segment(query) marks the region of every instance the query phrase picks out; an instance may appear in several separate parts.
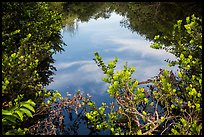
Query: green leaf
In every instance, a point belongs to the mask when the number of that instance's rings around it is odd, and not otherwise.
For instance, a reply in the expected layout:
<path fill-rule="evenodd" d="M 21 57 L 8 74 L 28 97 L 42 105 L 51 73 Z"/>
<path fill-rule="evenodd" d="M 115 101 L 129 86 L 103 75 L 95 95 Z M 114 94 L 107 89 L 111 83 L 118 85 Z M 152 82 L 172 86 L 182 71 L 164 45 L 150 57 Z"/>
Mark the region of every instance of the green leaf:
<path fill-rule="evenodd" d="M 4 134 L 6 135 L 16 135 L 14 132 L 10 131 L 9 131 Z"/>
<path fill-rule="evenodd" d="M 16 117 L 12 116 L 6 116 L 4 119 L 8 120 L 13 123 L 16 123 Z"/>
<path fill-rule="evenodd" d="M 35 112 L 34 108 L 29 104 L 25 103 L 21 103 L 21 105 L 27 108 L 33 112 Z"/>
<path fill-rule="evenodd" d="M 148 103 L 148 99 L 146 98 L 144 98 L 145 104 L 147 104 Z"/>
<path fill-rule="evenodd" d="M 23 114 L 20 110 L 16 110 L 15 113 L 17 113 L 20 118 L 21 121 L 23 121 Z"/>
<path fill-rule="evenodd" d="M 142 111 L 143 116 L 144 115 L 146 115 L 148 114 L 144 111 Z"/>
<path fill-rule="evenodd" d="M 32 113 L 27 109 L 25 108 L 20 108 L 20 109 L 24 114 L 25 112 L 28 117 L 33 117 Z"/>
<path fill-rule="evenodd" d="M 177 130 L 173 129 L 170 130 L 175 134 L 173 135 L 178 135 L 178 134 Z"/>
<path fill-rule="evenodd" d="M 12 53 L 14 54 L 11 54 L 11 58 L 15 58 L 16 57 L 16 53 Z"/>
<path fill-rule="evenodd" d="M 11 111 L 2 109 L 2 115 L 12 115 L 12 112 Z"/>
<path fill-rule="evenodd" d="M 175 108 L 175 105 L 173 104 L 172 103 L 171 108 Z"/>
<path fill-rule="evenodd" d="M 182 52 L 180 55 L 180 59 L 183 60 L 185 58 Z"/>
<path fill-rule="evenodd" d="M 112 131 L 110 132 L 114 132 L 114 128 L 109 129 Z"/>
<path fill-rule="evenodd" d="M 199 109 L 200 108 L 200 104 L 196 104 L 198 103 L 194 104 L 196 105 L 196 109 Z"/>
<path fill-rule="evenodd" d="M 47 100 L 47 104 L 50 104 L 52 102 L 49 100 Z"/>
<path fill-rule="evenodd" d="M 166 77 L 169 73 L 167 69 L 164 69 L 164 74 Z"/>
<path fill-rule="evenodd" d="M 152 102 L 151 101 L 150 106 L 153 106 L 154 104 L 154 102 Z"/>
<path fill-rule="evenodd" d="M 183 118 L 180 119 L 180 120 L 185 127 L 187 125 L 187 121 Z"/>
<path fill-rule="evenodd" d="M 18 29 L 17 31 L 16 29 L 13 33 L 12 31 L 12 35 L 15 34 L 20 33 L 20 30 Z"/>
<path fill-rule="evenodd" d="M 25 135 L 25 130 L 24 132 L 25 129 L 18 128 L 17 133 L 18 131 L 18 135 Z"/>
<path fill-rule="evenodd" d="M 27 41 L 31 36 L 31 34 L 29 33 L 26 38 Z"/>
<path fill-rule="evenodd" d="M 188 105 L 191 109 L 191 103 L 192 102 L 188 101 Z"/>
<path fill-rule="evenodd" d="M 201 97 L 201 94 L 199 93 L 196 95 L 199 97 Z"/>
<path fill-rule="evenodd" d="M 94 104 L 92 102 L 88 102 L 87 104 L 88 106 L 92 106 Z"/>
<path fill-rule="evenodd" d="M 79 88 L 78 91 L 75 93 L 78 94 L 81 92 Z"/>
<path fill-rule="evenodd" d="M 161 120 L 163 123 L 165 120 L 165 119 L 162 115 Z"/>
<path fill-rule="evenodd" d="M 37 105 L 30 99 L 29 100 L 24 103 L 26 103 L 32 105 L 33 106 Z"/>
<path fill-rule="evenodd" d="M 142 135 L 142 131 L 140 130 L 138 130 L 137 133 L 137 135 Z"/>
<path fill-rule="evenodd" d="M 160 35 L 156 35 L 154 38 L 154 40 L 155 40 L 159 39 Z"/>

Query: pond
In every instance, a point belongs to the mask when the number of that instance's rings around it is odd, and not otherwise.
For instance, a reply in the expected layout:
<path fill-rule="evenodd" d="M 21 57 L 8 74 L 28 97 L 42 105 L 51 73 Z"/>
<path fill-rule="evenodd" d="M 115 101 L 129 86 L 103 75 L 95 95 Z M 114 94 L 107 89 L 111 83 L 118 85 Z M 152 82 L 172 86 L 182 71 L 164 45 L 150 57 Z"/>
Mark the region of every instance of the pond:
<path fill-rule="evenodd" d="M 94 57 L 94 52 L 98 52 L 102 57 L 105 63 L 107 63 L 115 58 L 113 57 L 118 57 L 118 61 L 117 65 L 116 70 L 121 70 L 127 61 L 129 66 L 136 67 L 136 71 L 134 73 L 132 77 L 140 81 L 144 81 L 158 74 L 160 68 L 165 68 L 170 69 L 176 72 L 177 67 L 173 67 L 169 68 L 164 60 L 167 59 L 175 60 L 177 58 L 175 56 L 163 50 L 158 50 L 150 48 L 151 41 L 147 41 L 145 37 L 140 35 L 135 32 L 131 32 L 129 29 L 122 27 L 120 21 L 125 18 L 113 12 L 109 19 L 100 18 L 96 19 L 91 19 L 87 22 L 79 22 L 76 24 L 76 30 L 71 32 L 65 28 L 62 29 L 63 40 L 68 46 L 64 47 L 64 51 L 60 54 L 55 54 L 54 59 L 56 60 L 54 65 L 57 69 L 54 76 L 54 81 L 46 88 L 49 89 L 58 90 L 65 97 L 67 93 L 74 94 L 80 89 L 82 93 L 89 94 L 91 95 L 93 100 L 98 104 L 96 105 L 101 105 L 101 102 L 110 102 L 111 100 L 107 92 L 108 85 L 100 79 L 105 76 L 100 68 L 96 64 L 93 59 Z M 87 134 L 88 130 L 82 126 L 80 130 L 78 130 L 78 134 Z"/>
<path fill-rule="evenodd" d="M 2 134 L 27 134 L 82 135 L 115 135 L 122 134 L 127 135 L 142 134 L 147 135 L 156 134 L 202 134 L 202 119 L 201 115 L 202 109 L 202 73 L 202 13 L 202 4 L 195 2 L 124 2 L 34 2 L 17 3 L 3 2 L 2 33 Z M 91 100 L 87 94 L 92 96 Z M 104 63 L 109 65 L 104 67 Z M 61 100 L 60 95 L 64 96 Z M 175 67 L 167 67 L 171 65 Z M 113 67 L 115 72 L 113 75 Z"/>
<path fill-rule="evenodd" d="M 153 42 L 148 41 L 143 37 L 136 33 L 137 32 L 133 33 L 129 30 L 120 26 L 120 21 L 124 18 L 113 12 L 109 19 L 104 19 L 100 18 L 96 20 L 92 19 L 86 23 L 78 23 L 78 28 L 74 34 L 66 29 L 62 29 L 63 40 L 68 46 L 63 48 L 66 50 L 60 54 L 55 54 L 54 58 L 56 61 L 54 65 L 58 69 L 55 73 L 54 80 L 47 88 L 50 89 L 58 90 L 63 94 L 61 95 L 66 95 L 66 92 L 73 93 L 77 92 L 78 89 L 85 93 L 88 93 L 93 96 L 94 101 L 100 102 L 103 101 L 108 101 L 107 98 L 108 94 L 106 92 L 108 85 L 100 79 L 105 76 L 100 68 L 96 64 L 93 60 L 94 56 L 94 52 L 98 52 L 102 57 L 105 63 L 107 63 L 115 58 L 113 57 L 118 57 L 118 61 L 117 65 L 116 70 L 120 70 L 127 61 L 129 66 L 136 67 L 133 77 L 140 81 L 144 81 L 158 74 L 160 68 L 164 68 L 176 70 L 176 67 L 172 68 L 168 68 L 167 65 L 168 63 L 163 60 L 167 59 L 176 60 L 175 56 L 163 50 L 158 50 L 150 48 L 150 44 Z"/>

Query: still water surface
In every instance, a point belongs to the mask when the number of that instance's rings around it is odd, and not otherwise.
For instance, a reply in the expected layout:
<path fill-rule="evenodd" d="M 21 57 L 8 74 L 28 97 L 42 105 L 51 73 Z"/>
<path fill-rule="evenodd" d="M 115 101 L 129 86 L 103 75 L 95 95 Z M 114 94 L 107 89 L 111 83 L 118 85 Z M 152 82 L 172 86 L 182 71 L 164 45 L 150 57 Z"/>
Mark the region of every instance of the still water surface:
<path fill-rule="evenodd" d="M 54 81 L 46 88 L 49 89 L 57 90 L 64 96 L 66 96 L 66 91 L 72 94 L 77 92 L 79 88 L 81 92 L 91 94 L 93 101 L 96 101 L 96 104 L 100 105 L 102 101 L 106 102 L 110 102 L 111 100 L 106 92 L 108 85 L 100 79 L 105 76 L 102 71 L 95 63 L 93 59 L 94 57 L 94 52 L 98 52 L 102 57 L 105 63 L 107 63 L 115 58 L 113 57 L 118 57 L 118 61 L 117 65 L 116 70 L 121 70 L 126 61 L 128 61 L 128 66 L 136 67 L 136 71 L 133 75 L 134 78 L 140 81 L 144 81 L 158 74 L 160 68 L 165 68 L 173 70 L 175 72 L 177 68 L 176 67 L 172 68 L 167 67 L 167 62 L 163 61 L 166 59 L 176 60 L 175 56 L 162 50 L 158 50 L 150 48 L 150 44 L 152 43 L 136 33 L 137 32 L 133 33 L 129 30 L 127 28 L 121 27 L 120 22 L 124 17 L 118 15 L 112 12 L 111 18 L 107 19 L 100 18 L 96 20 L 91 18 L 88 22 L 78 22 L 78 29 L 74 33 L 69 31 L 66 29 L 62 29 L 63 40 L 68 46 L 64 47 L 65 51 L 60 54 L 56 54 L 53 56 L 56 61 L 54 65 L 57 69 L 54 76 Z M 78 134 L 85 134 L 84 128 Z"/>
<path fill-rule="evenodd" d="M 106 90 L 108 85 L 100 79 L 105 76 L 102 71 L 95 63 L 93 59 L 94 57 L 94 52 L 98 52 L 102 57 L 105 63 L 107 63 L 115 58 L 113 57 L 118 57 L 118 61 L 117 65 L 116 70 L 121 70 L 126 61 L 128 61 L 128 66 L 136 67 L 136 71 L 134 72 L 133 77 L 140 81 L 144 81 L 158 74 L 159 72 L 159 68 L 163 68 L 172 69 L 176 72 L 176 68 L 169 68 L 164 60 L 167 59 L 176 60 L 175 56 L 162 50 L 158 50 L 150 48 L 150 44 L 152 43 L 136 33 L 132 33 L 129 29 L 120 26 L 120 21 L 124 18 L 112 12 L 111 18 L 107 19 L 100 18 L 96 20 L 92 19 L 88 22 L 82 23 L 78 21 L 78 28 L 74 34 L 66 29 L 62 29 L 63 40 L 68 46 L 64 47 L 65 51 L 60 54 L 56 54 L 52 57 L 56 60 L 54 65 L 57 69 L 54 76 L 54 81 L 46 88 L 51 89 L 58 90 L 61 94 L 65 96 L 67 92 L 71 93 L 75 93 L 79 88 L 82 92 L 91 94 L 94 100 L 98 102 L 104 101 L 108 100 Z"/>

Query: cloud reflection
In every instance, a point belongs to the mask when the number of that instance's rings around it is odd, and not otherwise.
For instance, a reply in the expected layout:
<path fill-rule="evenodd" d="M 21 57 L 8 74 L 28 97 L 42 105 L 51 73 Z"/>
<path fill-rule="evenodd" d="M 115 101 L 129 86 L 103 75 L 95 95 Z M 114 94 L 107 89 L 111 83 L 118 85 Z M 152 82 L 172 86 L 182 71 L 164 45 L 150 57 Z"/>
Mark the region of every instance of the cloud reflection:
<path fill-rule="evenodd" d="M 60 87 L 66 84 L 70 85 L 79 86 L 85 85 L 90 82 L 99 83 L 101 82 L 101 78 L 103 74 L 97 66 L 93 61 L 76 61 L 72 62 L 62 62 L 57 64 L 56 66 L 57 70 L 61 70 L 59 71 L 57 71 L 55 76 L 54 77 L 54 82 L 50 84 L 49 88 L 50 87 L 56 87 L 54 88 Z"/>
<path fill-rule="evenodd" d="M 105 77 L 105 73 L 104 75 L 102 71 L 94 62 L 95 61 L 90 61 L 86 60 L 88 61 L 80 61 L 68 62 L 70 63 L 63 62 L 59 64 L 58 65 L 57 69 L 63 69 L 63 71 L 57 71 L 55 76 L 54 77 L 54 82 L 49 85 L 49 88 L 53 88 L 57 89 L 62 87 L 66 87 L 69 85 L 76 87 L 83 90 L 87 90 L 87 94 L 88 93 L 98 94 L 100 90 L 100 94 L 104 94 L 105 93 L 108 86 L 108 84 L 102 81 L 102 77 Z M 133 78 L 135 78 L 140 81 L 143 81 L 156 75 L 159 73 L 159 68 L 167 68 L 165 64 L 162 64 L 158 62 L 149 62 L 141 59 L 139 60 L 128 60 L 128 66 L 131 67 L 136 67 L 136 70 L 134 74 L 133 73 Z M 124 65 L 127 60 L 124 60 L 119 58 L 119 60 L 117 64 L 116 71 L 118 71 L 122 69 Z M 106 63 L 111 60 L 113 59 L 111 58 L 107 58 L 103 60 Z M 80 65 L 73 67 L 77 64 L 81 64 Z M 83 88 L 86 87 L 85 89 Z"/>
<path fill-rule="evenodd" d="M 75 65 L 80 65 L 88 63 L 90 63 L 90 61 L 75 61 L 71 62 L 63 62 L 55 64 L 55 65 L 58 71 L 59 70 L 66 69 Z"/>
<path fill-rule="evenodd" d="M 117 38 L 113 39 L 115 38 L 111 39 L 106 39 L 114 43 L 119 47 L 114 49 L 108 49 L 111 50 L 118 52 L 123 52 L 125 51 L 134 52 L 138 54 L 140 54 L 141 57 L 152 56 L 155 58 L 159 57 L 164 56 L 167 58 L 169 58 L 173 60 L 176 59 L 174 55 L 166 52 L 165 50 L 158 49 L 154 49 L 150 47 L 151 43 L 151 42 L 146 41 L 142 39 L 127 39 L 121 38 L 115 39 Z M 108 51 L 107 49 L 106 51 Z"/>
<path fill-rule="evenodd" d="M 58 70 L 54 76 L 54 81 L 47 87 L 52 89 L 67 90 L 72 89 L 77 92 L 78 88 L 87 93 L 100 95 L 105 94 L 108 84 L 102 81 L 101 78 L 105 76 L 102 71 L 95 63 L 92 59 L 93 55 L 93 51 L 97 51 L 102 57 L 106 65 L 110 61 L 115 57 L 119 58 L 117 65 L 116 70 L 121 70 L 128 60 L 128 67 L 136 67 L 136 70 L 132 77 L 140 81 L 143 81 L 156 75 L 159 73 L 159 68 L 167 68 L 167 63 L 164 62 L 164 58 L 165 59 L 175 60 L 175 56 L 162 50 L 158 50 L 150 48 L 151 42 L 146 41 L 145 38 L 135 33 L 131 33 L 128 29 L 122 28 L 120 27 L 119 22 L 122 18 L 121 16 L 114 14 L 107 20 L 102 19 L 96 20 L 91 20 L 87 23 L 79 23 L 79 32 L 76 36 L 71 38 L 66 32 L 63 33 L 64 39 L 67 44 L 72 46 L 66 47 L 65 51 L 60 56 L 59 54 L 55 56 L 56 61 L 55 65 Z"/>

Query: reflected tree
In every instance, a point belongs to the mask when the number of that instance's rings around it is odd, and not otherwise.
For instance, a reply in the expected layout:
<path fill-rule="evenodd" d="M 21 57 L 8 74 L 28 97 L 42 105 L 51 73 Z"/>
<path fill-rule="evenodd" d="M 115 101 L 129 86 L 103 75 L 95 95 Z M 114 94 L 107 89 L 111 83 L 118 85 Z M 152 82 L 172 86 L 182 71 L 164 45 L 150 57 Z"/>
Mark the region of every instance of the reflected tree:
<path fill-rule="evenodd" d="M 130 29 L 134 32 L 136 32 L 144 36 L 149 40 L 153 40 L 155 35 L 164 35 L 171 36 L 171 32 L 173 31 L 173 26 L 178 19 L 183 20 L 188 16 L 192 16 L 190 15 L 194 14 L 199 17 L 201 17 L 202 13 L 202 8 L 200 3 L 193 2 L 191 3 L 184 3 L 164 2 L 141 2 L 139 3 L 129 3 L 125 4 L 124 8 L 127 8 L 122 10 L 121 11 L 120 5 L 117 6 L 116 11 L 117 12 L 123 15 L 126 15 L 126 20 L 122 21 L 122 25 Z M 169 44 L 170 43 L 165 43 L 165 45 Z M 184 10 L 187 9 L 189 10 Z"/>

